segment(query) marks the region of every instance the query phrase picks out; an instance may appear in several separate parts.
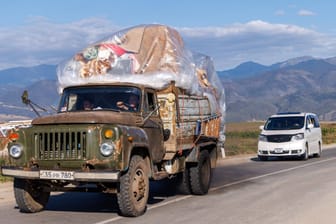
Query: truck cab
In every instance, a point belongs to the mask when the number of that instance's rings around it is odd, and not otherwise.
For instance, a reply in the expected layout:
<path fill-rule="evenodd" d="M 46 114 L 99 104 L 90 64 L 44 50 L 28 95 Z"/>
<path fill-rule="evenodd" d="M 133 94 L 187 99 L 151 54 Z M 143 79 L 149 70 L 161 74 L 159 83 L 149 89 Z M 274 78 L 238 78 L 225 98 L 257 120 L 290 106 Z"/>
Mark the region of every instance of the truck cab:
<path fill-rule="evenodd" d="M 113 85 L 98 85 L 70 87 L 64 89 L 61 99 L 59 109 L 59 115 L 66 114 L 72 123 L 74 118 L 78 116 L 84 118 L 80 122 L 105 124 L 118 126 L 122 129 L 127 126 L 127 133 L 131 130 L 134 134 L 128 134 L 132 141 L 131 147 L 143 147 L 147 149 L 151 159 L 155 162 L 161 161 L 165 152 L 163 145 L 163 125 L 159 114 L 157 97 L 154 89 L 141 85 L 136 85 L 128 83 L 119 84 Z M 91 107 L 90 109 L 83 107 L 86 102 L 90 103 Z M 122 157 L 126 159 L 123 164 L 127 167 L 127 162 L 130 152 L 128 152 L 128 157 Z M 88 120 L 88 116 L 99 120 Z M 119 168 L 124 170 L 124 167 Z M 132 151 L 130 149 L 126 151 Z"/>

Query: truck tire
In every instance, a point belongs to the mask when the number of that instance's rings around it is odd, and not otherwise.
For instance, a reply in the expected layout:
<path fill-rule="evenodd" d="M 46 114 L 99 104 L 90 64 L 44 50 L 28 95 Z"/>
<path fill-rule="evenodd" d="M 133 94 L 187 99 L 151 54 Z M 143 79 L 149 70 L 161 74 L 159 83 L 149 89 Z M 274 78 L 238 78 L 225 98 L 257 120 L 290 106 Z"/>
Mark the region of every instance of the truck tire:
<path fill-rule="evenodd" d="M 141 156 L 137 155 L 133 155 L 131 159 L 128 171 L 120 177 L 120 187 L 119 191 L 117 195 L 118 203 L 121 215 L 125 216 L 134 217 L 142 215 L 146 210 L 149 193 L 149 184 L 148 169 L 144 160 Z"/>
<path fill-rule="evenodd" d="M 36 182 L 28 180 L 16 178 L 14 178 L 14 193 L 16 201 L 21 212 L 28 213 L 33 213 L 42 211 L 45 207 L 48 201 L 50 196 L 50 192 L 47 192 L 43 191 L 42 187 Z"/>
<path fill-rule="evenodd" d="M 176 189 L 177 193 L 181 194 L 185 194 L 186 195 L 191 194 L 190 177 L 189 167 L 185 167 L 185 170 L 182 172 L 177 174 L 176 181 Z"/>
<path fill-rule="evenodd" d="M 207 194 L 208 191 L 210 186 L 211 174 L 211 164 L 209 154 L 207 150 L 203 150 L 200 154 L 199 159 L 197 166 L 191 167 L 190 168 L 190 181 L 192 193 L 198 195 L 202 195 Z"/>

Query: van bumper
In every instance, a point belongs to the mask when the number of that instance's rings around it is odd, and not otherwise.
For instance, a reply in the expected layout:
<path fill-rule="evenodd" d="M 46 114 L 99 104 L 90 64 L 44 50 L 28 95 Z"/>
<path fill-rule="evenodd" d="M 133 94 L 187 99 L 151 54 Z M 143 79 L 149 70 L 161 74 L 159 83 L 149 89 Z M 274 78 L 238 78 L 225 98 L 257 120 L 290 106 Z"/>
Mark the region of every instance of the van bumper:
<path fill-rule="evenodd" d="M 261 156 L 278 156 L 276 157 L 285 156 L 302 156 L 305 152 L 305 146 L 304 141 L 300 141 L 281 143 L 265 142 L 259 141 L 258 146 L 258 155 Z"/>

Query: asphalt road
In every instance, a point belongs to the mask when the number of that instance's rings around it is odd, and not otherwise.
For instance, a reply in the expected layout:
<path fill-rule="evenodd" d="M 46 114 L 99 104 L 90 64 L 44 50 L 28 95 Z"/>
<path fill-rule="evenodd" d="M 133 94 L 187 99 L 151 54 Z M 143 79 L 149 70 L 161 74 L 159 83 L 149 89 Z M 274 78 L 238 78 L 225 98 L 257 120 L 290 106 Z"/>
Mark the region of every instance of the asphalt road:
<path fill-rule="evenodd" d="M 318 224 L 336 223 L 336 214 L 333 210 L 336 206 L 336 147 L 330 147 L 323 151 L 322 158 L 312 158 L 306 161 L 294 160 L 275 160 L 263 162 L 259 161 L 253 156 L 249 156 L 221 159 L 214 171 L 212 184 L 209 194 L 204 196 L 176 195 L 172 190 L 171 182 L 164 181 L 151 183 L 151 195 L 147 211 L 143 216 L 135 218 L 127 218 L 118 216 L 115 197 L 98 193 L 62 193 L 52 194 L 47 207 L 45 211 L 33 214 L 20 213 L 13 198 L 12 183 L 0 184 L 0 211 L 1 223 L 67 223 L 76 224 L 135 223 L 139 224 L 158 223 L 180 223 L 189 224 L 193 223 L 260 224 Z"/>

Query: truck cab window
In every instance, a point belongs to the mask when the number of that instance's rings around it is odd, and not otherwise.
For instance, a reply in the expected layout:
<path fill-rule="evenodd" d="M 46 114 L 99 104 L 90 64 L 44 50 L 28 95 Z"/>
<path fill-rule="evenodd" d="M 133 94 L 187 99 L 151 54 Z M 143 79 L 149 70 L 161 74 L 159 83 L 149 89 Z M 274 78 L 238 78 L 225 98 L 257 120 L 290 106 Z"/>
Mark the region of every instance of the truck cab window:
<path fill-rule="evenodd" d="M 147 92 L 145 95 L 145 108 L 144 106 L 145 112 L 152 112 L 156 107 L 156 102 L 154 93 L 150 92 Z M 154 114 L 156 114 L 155 112 Z"/>

